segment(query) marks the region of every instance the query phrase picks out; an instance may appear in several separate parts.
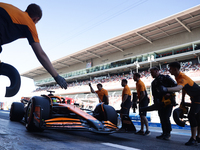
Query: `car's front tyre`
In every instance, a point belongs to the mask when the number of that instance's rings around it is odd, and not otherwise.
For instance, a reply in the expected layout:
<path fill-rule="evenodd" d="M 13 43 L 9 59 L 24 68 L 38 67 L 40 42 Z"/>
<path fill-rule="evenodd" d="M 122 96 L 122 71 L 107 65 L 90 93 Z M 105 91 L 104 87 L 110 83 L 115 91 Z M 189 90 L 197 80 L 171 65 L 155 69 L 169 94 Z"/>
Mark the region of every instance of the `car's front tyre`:
<path fill-rule="evenodd" d="M 23 119 L 24 115 L 24 107 L 23 103 L 17 102 L 13 102 L 11 106 L 10 113 L 9 117 L 10 115 L 10 120 L 13 121 L 21 121 Z"/>

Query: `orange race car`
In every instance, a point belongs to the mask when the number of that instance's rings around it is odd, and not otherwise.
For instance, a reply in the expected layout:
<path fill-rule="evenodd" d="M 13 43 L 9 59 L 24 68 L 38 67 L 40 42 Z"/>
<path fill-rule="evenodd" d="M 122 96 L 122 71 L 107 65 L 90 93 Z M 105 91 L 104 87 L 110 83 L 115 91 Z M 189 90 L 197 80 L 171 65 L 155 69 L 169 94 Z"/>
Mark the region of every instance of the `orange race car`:
<path fill-rule="evenodd" d="M 54 92 L 49 90 L 50 94 L 48 95 L 35 96 L 29 99 L 22 99 L 21 102 L 13 102 L 11 106 L 10 113 L 10 121 L 21 121 L 25 122 L 27 131 L 42 131 L 46 129 L 56 129 L 73 130 L 82 129 L 87 130 L 98 133 L 109 134 L 114 132 L 118 130 L 117 124 L 118 122 L 118 116 L 114 108 L 111 106 L 101 103 L 97 105 L 94 111 L 86 110 L 81 109 L 74 105 L 66 104 L 64 98 L 59 96 L 55 96 L 51 93 Z"/>

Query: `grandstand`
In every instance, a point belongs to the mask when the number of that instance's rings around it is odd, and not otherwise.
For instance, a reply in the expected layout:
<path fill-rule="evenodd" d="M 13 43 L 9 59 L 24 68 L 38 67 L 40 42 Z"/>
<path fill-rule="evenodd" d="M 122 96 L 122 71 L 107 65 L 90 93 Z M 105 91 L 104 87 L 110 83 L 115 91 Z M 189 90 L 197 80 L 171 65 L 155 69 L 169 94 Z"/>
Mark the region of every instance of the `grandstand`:
<path fill-rule="evenodd" d="M 198 83 L 200 83 L 200 79 L 196 78 L 200 75 L 199 65 L 200 61 L 199 59 L 200 49 L 200 5 L 189 9 L 166 18 L 116 37 L 77 52 L 54 61 L 52 63 L 57 72 L 66 79 L 69 84 L 68 90 L 63 90 L 57 85 L 53 79 L 42 66 L 28 71 L 20 75 L 26 77 L 33 79 L 38 88 L 30 95 L 38 95 L 45 94 L 46 90 L 51 89 L 55 90 L 57 94 L 74 98 L 76 102 L 83 102 L 83 100 L 91 100 L 95 101 L 95 95 L 91 93 L 87 83 L 92 82 L 94 89 L 97 82 L 103 83 L 104 88 L 109 91 L 110 103 L 113 106 L 117 109 L 119 108 L 121 100 L 121 78 L 128 78 L 128 84 L 133 93 L 135 90 L 135 83 L 132 79 L 132 72 L 140 72 L 147 87 L 148 93 L 150 93 L 150 86 L 152 79 L 148 70 L 151 66 L 158 66 L 161 70 L 162 73 L 168 73 L 166 68 L 167 68 L 168 63 L 175 61 L 181 62 L 183 71 L 184 71 Z M 178 99 L 181 94 L 177 94 Z M 96 102 L 91 105 L 95 106 Z"/>

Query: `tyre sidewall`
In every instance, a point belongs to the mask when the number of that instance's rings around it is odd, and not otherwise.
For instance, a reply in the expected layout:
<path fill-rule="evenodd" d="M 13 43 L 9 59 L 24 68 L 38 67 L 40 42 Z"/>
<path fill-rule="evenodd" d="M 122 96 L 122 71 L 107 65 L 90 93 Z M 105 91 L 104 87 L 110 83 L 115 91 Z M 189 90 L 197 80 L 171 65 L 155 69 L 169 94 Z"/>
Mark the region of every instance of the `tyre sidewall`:
<path fill-rule="evenodd" d="M 24 104 L 19 102 L 13 102 L 11 106 L 10 113 L 10 120 L 13 121 L 21 121 L 23 119 L 24 115 Z"/>

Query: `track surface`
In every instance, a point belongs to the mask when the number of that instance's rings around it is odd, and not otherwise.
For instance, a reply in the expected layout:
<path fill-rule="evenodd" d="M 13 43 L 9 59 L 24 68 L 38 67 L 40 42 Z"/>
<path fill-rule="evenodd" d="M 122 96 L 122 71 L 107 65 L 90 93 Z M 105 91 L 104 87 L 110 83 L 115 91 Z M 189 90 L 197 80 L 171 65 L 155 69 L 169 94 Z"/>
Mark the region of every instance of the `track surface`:
<path fill-rule="evenodd" d="M 137 135 L 133 133 L 116 133 L 109 135 L 100 135 L 93 133 L 85 131 L 66 131 L 46 130 L 43 132 L 32 133 L 34 132 L 28 132 L 23 124 L 19 122 L 13 122 L 9 120 L 9 111 L 0 110 L 0 150 L 24 150 L 22 149 L 33 150 L 37 149 L 44 150 L 63 150 L 67 149 L 70 150 L 81 150 L 85 149 L 90 150 L 116 150 L 120 149 L 129 150 L 135 150 L 139 149 L 144 150 L 161 150 L 159 149 L 166 150 L 172 149 L 183 150 L 190 150 L 200 149 L 200 144 L 197 146 L 191 146 L 189 147 L 184 145 L 185 141 L 186 143 L 190 137 L 190 131 L 182 130 L 173 130 L 171 138 L 169 141 L 161 140 L 155 138 L 156 136 L 161 134 L 161 129 L 152 127 L 150 129 L 152 134 L 148 136 Z M 138 129 L 141 127 L 137 126 L 135 127 Z"/>

